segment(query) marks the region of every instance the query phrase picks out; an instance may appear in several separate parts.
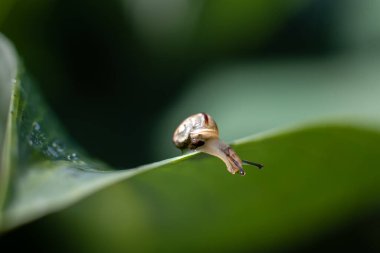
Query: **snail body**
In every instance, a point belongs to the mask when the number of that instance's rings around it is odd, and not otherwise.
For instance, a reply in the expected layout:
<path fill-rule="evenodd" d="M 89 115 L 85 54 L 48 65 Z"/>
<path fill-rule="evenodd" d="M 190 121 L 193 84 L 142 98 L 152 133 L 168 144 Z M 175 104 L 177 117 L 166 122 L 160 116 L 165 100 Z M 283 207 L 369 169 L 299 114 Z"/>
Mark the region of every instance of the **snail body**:
<path fill-rule="evenodd" d="M 242 167 L 243 164 L 248 164 L 256 166 L 259 168 L 264 167 L 260 164 L 242 160 L 230 146 L 219 139 L 219 131 L 216 122 L 209 114 L 203 113 L 199 113 L 190 116 L 187 118 L 178 126 L 173 135 L 173 142 L 176 146 L 178 148 L 182 150 L 186 149 L 203 152 L 220 158 L 226 165 L 229 172 L 233 174 L 237 172 L 241 175 L 245 175 L 245 172 Z"/>

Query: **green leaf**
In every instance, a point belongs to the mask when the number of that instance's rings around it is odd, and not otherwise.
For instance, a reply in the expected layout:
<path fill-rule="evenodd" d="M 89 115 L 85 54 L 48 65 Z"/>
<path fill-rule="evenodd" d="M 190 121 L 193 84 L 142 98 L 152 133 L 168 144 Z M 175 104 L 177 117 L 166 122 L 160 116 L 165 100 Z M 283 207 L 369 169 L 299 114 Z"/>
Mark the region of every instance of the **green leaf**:
<path fill-rule="evenodd" d="M 17 62 L 14 49 L 3 35 L 0 34 L 0 105 L 0 174 L 0 208 L 4 205 L 5 198 L 7 191 L 10 166 L 11 152 L 10 147 L 15 141 L 15 134 L 10 133 L 11 124 L 15 122 L 11 122 L 10 113 L 13 109 L 13 100 L 11 100 L 12 94 L 12 89 L 17 73 Z M 2 223 L 2 219 L 0 219 L 0 226 Z M 2 216 L 2 207 L 0 213 Z"/>
<path fill-rule="evenodd" d="M 16 53 L 5 37 L 0 36 L 0 63 L 2 74 L 0 93 L 5 95 L 4 100 L 9 102 L 4 107 L 8 109 L 7 115 L 2 117 L 0 137 L 4 136 L 2 143 L 0 171 L 1 175 L 0 200 L 1 207 L 0 212 L 0 230 L 7 230 L 55 211 L 62 209 L 105 186 L 133 175 L 169 162 L 162 162 L 141 167 L 137 170 L 130 170 L 118 171 L 110 169 L 107 165 L 90 157 L 77 145 L 70 139 L 49 110 L 40 96 L 38 91 L 23 70 L 21 65 L 18 61 Z M 184 158 L 177 158 L 169 161 L 175 161 Z"/>
<path fill-rule="evenodd" d="M 359 217 L 363 218 L 369 214 L 378 212 L 380 188 L 380 151 L 377 147 L 380 140 L 379 132 L 346 126 L 330 125 L 320 125 L 258 136 L 235 146 L 236 151 L 244 158 L 265 163 L 264 170 L 246 167 L 247 175 L 243 177 L 237 175 L 233 176 L 227 172 L 223 163 L 217 159 L 206 155 L 198 155 L 179 162 L 166 164 L 108 187 L 71 207 L 40 222 L 35 224 L 26 231 L 33 231 L 33 238 L 64 238 L 64 240 L 56 240 L 47 250 L 68 252 L 79 249 L 83 252 L 248 252 L 255 251 L 262 252 L 267 250 L 284 251 L 293 245 L 310 241 L 324 233 L 347 223 Z M 378 237 L 370 234 L 367 239 Z M 47 246 L 41 241 L 42 248 Z"/>
<path fill-rule="evenodd" d="M 63 251 L 75 249 L 79 241 L 82 249 L 94 252 L 157 251 L 181 252 L 186 251 L 237 251 L 262 250 L 291 244 L 303 240 L 308 240 L 326 230 L 344 223 L 360 213 L 368 213 L 378 208 L 380 188 L 380 151 L 377 147 L 380 140 L 379 126 L 355 120 L 338 123 L 318 123 L 256 135 L 235 143 L 234 148 L 243 159 L 260 162 L 265 165 L 264 170 L 247 169 L 246 177 L 233 176 L 227 172 L 223 163 L 216 158 L 201 154 L 183 156 L 129 170 L 114 170 L 103 163 L 91 157 L 69 138 L 44 102 L 35 86 L 22 69 L 21 64 L 9 64 L 17 61 L 17 57 L 5 37 L 0 37 L 0 67 L 7 78 L 1 79 L 0 94 L 7 94 L 10 107 L 8 114 L 1 123 L 3 136 L 0 171 L 1 175 L 1 231 L 8 230 L 46 215 L 51 214 L 29 226 L 37 238 L 44 238 L 48 235 L 66 240 L 57 242 L 54 247 Z M 2 92 L 12 86 L 12 93 Z M 45 240 L 35 240 L 43 247 Z"/>

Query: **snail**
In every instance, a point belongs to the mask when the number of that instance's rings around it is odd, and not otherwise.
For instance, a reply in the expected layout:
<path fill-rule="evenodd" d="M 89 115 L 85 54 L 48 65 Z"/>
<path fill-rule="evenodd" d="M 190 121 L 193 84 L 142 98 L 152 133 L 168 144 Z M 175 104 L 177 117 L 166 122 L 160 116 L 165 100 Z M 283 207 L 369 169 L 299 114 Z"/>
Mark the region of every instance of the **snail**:
<path fill-rule="evenodd" d="M 187 118 L 178 126 L 173 135 L 173 141 L 176 147 L 182 150 L 188 149 L 194 151 L 198 151 L 210 154 L 219 158 L 225 163 L 229 172 L 234 174 L 238 171 L 241 176 L 246 174 L 242 167 L 243 164 L 257 166 L 260 170 L 263 166 L 261 164 L 244 160 L 241 160 L 234 150 L 230 146 L 219 139 L 219 133 L 217 125 L 214 119 L 209 114 L 203 113 L 199 113 L 190 116 Z"/>

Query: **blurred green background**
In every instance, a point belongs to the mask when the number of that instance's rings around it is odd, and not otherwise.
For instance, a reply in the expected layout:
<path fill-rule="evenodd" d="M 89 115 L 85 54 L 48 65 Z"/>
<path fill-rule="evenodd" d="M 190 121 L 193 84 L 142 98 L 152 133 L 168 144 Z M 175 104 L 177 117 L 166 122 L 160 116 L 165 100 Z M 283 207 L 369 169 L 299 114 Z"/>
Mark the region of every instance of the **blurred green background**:
<path fill-rule="evenodd" d="M 170 140 L 161 147 L 170 146 L 171 133 L 178 123 L 190 113 L 206 111 L 214 115 L 219 123 L 223 125 L 222 134 L 229 141 L 263 129 L 256 126 L 266 119 L 256 118 L 255 112 L 265 112 L 266 108 L 255 108 L 241 125 L 250 126 L 250 131 L 234 137 L 227 134 L 229 127 L 236 128 L 232 123 L 244 118 L 240 116 L 231 119 L 241 107 L 238 102 L 252 100 L 246 92 L 254 95 L 257 87 L 265 86 L 261 81 L 276 83 L 281 87 L 292 84 L 293 80 L 284 80 L 284 74 L 274 72 L 269 64 L 282 62 L 278 69 L 285 68 L 294 60 L 302 60 L 300 66 L 341 54 L 370 47 L 378 47 L 379 31 L 377 15 L 378 5 L 377 1 L 318 1 L 282 0 L 231 1 L 141 0 L 80 1 L 38 0 L 29 1 L 1 0 L 0 29 L 15 45 L 29 72 L 38 82 L 45 97 L 73 137 L 95 156 L 117 167 L 131 167 L 179 154 L 173 149 L 157 153 L 158 140 Z M 245 64 L 253 64 L 267 68 L 249 70 L 253 76 L 279 76 L 278 80 L 257 80 L 229 83 L 230 87 L 235 87 L 235 92 L 239 93 L 239 87 L 250 87 L 249 91 L 240 92 L 247 97 L 234 97 L 234 113 L 224 112 L 219 108 L 226 101 L 231 101 L 230 90 L 216 84 L 208 96 L 214 102 L 211 108 L 198 89 L 208 85 L 207 81 L 199 84 L 202 75 L 216 75 L 219 67 L 236 68 Z M 312 87 L 320 83 L 305 77 L 300 85 Z M 280 96 L 282 92 L 275 88 L 269 91 L 275 96 Z M 184 101 L 177 113 L 167 114 Z M 194 90 L 190 97 L 185 95 Z M 167 116 L 174 121 L 167 122 Z M 310 66 L 311 70 L 320 66 Z"/>
<path fill-rule="evenodd" d="M 236 1 L 218 0 L 111 0 L 107 1 L 73 0 L 1 0 L 0 5 L 0 30 L 13 42 L 29 73 L 38 82 L 40 90 L 67 130 L 89 153 L 115 167 L 128 168 L 179 155 L 171 143 L 171 134 L 180 121 L 190 114 L 205 111 L 214 116 L 219 124 L 223 139 L 230 141 L 255 133 L 301 122 L 339 116 L 368 116 L 375 119 L 379 116 L 380 68 L 380 1 L 276 0 Z M 295 246 L 294 251 L 324 251 L 333 248 L 370 250 L 372 241 L 355 240 L 360 232 L 378 228 L 379 217 L 375 215 L 347 223 L 347 227 L 308 244 Z M 24 239 L 29 233 L 20 233 L 15 239 Z"/>

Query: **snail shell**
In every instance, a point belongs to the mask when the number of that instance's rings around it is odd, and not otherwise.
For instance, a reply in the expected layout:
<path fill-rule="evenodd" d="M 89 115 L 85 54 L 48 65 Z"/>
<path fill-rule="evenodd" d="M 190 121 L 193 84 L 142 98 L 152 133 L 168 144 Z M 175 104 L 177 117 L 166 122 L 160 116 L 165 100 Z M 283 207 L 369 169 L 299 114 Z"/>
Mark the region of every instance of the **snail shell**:
<path fill-rule="evenodd" d="M 192 150 L 204 145 L 205 142 L 210 139 L 219 139 L 219 132 L 216 123 L 213 118 L 209 115 L 205 113 L 199 113 L 190 116 L 187 118 L 178 126 L 173 135 L 173 141 L 177 148 L 182 149 L 190 149 Z"/>
<path fill-rule="evenodd" d="M 245 172 L 242 167 L 243 163 L 253 165 L 262 168 L 261 164 L 246 161 L 242 161 L 233 149 L 228 145 L 219 139 L 219 133 L 217 125 L 213 118 L 209 114 L 203 113 L 199 113 L 190 116 L 181 123 L 174 132 L 173 137 L 173 141 L 177 148 L 182 149 L 188 149 L 207 153 L 221 159 L 226 165 L 229 172 L 233 174 L 237 172 L 241 175 L 245 175 Z"/>

